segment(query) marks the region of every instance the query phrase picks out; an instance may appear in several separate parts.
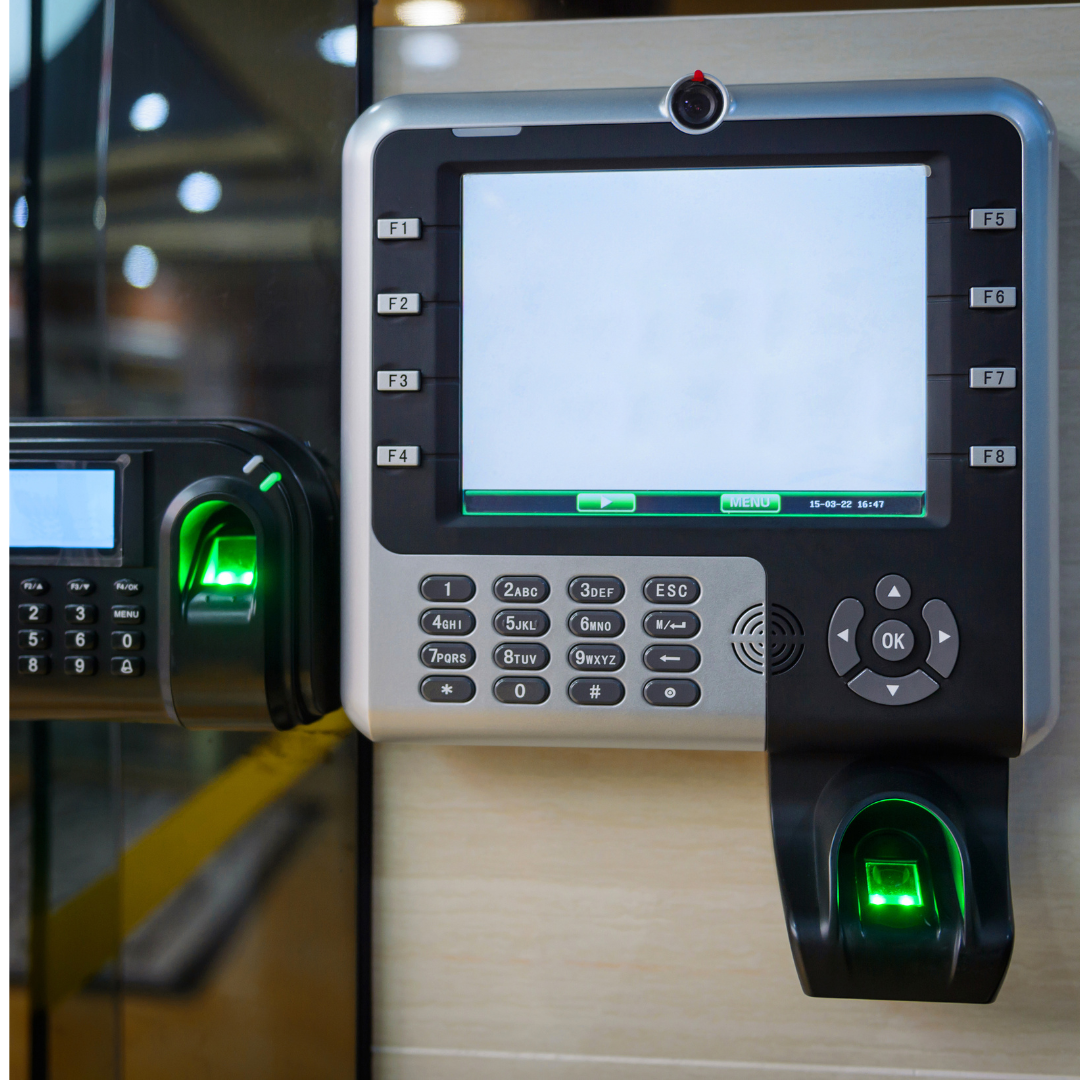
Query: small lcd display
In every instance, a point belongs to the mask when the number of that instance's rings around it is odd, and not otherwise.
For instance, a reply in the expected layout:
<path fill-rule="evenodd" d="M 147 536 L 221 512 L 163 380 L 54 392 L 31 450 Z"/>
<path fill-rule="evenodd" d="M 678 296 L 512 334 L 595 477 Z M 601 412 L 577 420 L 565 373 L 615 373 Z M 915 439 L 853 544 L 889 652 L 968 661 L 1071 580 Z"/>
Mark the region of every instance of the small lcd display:
<path fill-rule="evenodd" d="M 925 513 L 927 462 L 926 264 L 927 260 L 926 167 L 922 165 L 852 166 L 466 174 L 463 178 L 462 480 L 465 513 L 848 515 L 920 515 Z"/>
<path fill-rule="evenodd" d="M 112 469 L 50 468 L 14 468 L 9 471 L 10 493 L 10 548 L 57 549 L 112 549 L 116 547 L 116 471 Z"/>

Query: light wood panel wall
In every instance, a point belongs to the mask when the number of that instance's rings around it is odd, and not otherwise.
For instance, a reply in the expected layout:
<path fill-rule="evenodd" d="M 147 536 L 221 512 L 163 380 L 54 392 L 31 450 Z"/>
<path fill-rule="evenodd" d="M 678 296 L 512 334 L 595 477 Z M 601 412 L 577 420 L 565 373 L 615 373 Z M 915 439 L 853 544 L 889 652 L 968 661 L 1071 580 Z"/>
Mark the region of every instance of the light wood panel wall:
<path fill-rule="evenodd" d="M 1010 78 L 1038 92 L 1054 115 L 1061 134 L 1061 304 L 1063 707 L 1059 725 L 1043 744 L 1012 766 L 1012 869 L 1017 928 L 1015 957 L 998 1001 L 990 1006 L 817 1000 L 802 995 L 787 945 L 771 847 L 763 754 L 382 746 L 377 747 L 377 1010 L 378 1075 L 388 1080 L 676 1078 L 690 1074 L 747 1077 L 914 1075 L 910 1070 L 1080 1075 L 1080 415 L 1080 5 L 1057 6 L 470 26 L 434 31 L 379 30 L 376 38 L 378 92 L 666 85 L 681 72 L 701 67 L 732 83 L 992 75 Z M 401 60 L 405 34 L 448 33 L 460 49 L 456 65 L 436 73 L 409 69 Z"/>

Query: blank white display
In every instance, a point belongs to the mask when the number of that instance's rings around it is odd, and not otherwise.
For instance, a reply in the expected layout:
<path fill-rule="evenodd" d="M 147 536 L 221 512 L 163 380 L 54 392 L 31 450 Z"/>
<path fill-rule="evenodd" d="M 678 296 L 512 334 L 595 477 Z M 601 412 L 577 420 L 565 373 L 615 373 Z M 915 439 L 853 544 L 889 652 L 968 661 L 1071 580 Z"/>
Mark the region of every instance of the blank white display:
<path fill-rule="evenodd" d="M 16 548 L 111 549 L 115 546 L 115 502 L 116 472 L 111 469 L 28 469 L 10 469 L 10 547 Z"/>
<path fill-rule="evenodd" d="M 926 169 L 921 165 L 895 166 L 467 174 L 463 179 L 462 468 L 466 491 L 769 491 L 924 492 L 926 480 Z"/>

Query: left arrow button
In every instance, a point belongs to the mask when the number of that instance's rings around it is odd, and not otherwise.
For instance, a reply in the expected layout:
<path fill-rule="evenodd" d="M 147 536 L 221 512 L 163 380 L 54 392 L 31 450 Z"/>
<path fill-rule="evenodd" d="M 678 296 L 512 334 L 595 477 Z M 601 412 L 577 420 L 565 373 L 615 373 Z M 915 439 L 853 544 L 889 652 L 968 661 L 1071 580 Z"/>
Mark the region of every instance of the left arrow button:
<path fill-rule="evenodd" d="M 831 662 L 838 675 L 843 676 L 861 661 L 855 642 L 856 630 L 864 615 L 863 605 L 856 599 L 848 598 L 841 601 L 835 610 L 830 621 L 828 636 L 828 649 Z"/>

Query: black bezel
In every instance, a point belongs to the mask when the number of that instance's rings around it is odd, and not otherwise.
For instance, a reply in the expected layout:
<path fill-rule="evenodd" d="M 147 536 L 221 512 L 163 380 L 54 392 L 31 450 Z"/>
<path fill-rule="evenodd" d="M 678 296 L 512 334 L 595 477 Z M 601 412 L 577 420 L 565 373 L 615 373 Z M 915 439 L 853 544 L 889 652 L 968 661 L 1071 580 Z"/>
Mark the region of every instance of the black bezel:
<path fill-rule="evenodd" d="M 676 561 L 681 556 L 751 556 L 767 569 L 769 599 L 797 613 L 807 631 L 805 660 L 768 682 L 769 748 L 890 743 L 921 731 L 919 717 L 934 717 L 932 742 L 1015 754 L 1020 746 L 1023 703 L 1022 469 L 972 469 L 967 462 L 969 445 L 1023 445 L 1022 226 L 1008 232 L 971 231 L 968 212 L 975 207 L 1022 207 L 1022 141 L 1009 120 L 989 115 L 729 121 L 705 136 L 688 136 L 666 123 L 525 128 L 513 138 L 456 138 L 449 129 L 399 130 L 384 138 L 375 152 L 372 217 L 420 217 L 424 232 L 419 242 L 373 241 L 372 292 L 420 291 L 424 312 L 418 316 L 372 316 L 372 445 L 420 445 L 425 455 L 416 469 L 371 467 L 372 529 L 384 548 L 403 554 L 653 555 Z M 473 171 L 905 163 L 928 164 L 928 514 L 926 518 L 790 519 L 499 517 L 462 515 L 459 471 L 460 275 L 460 176 Z M 922 656 L 930 643 L 918 612 L 928 598 L 943 597 L 958 615 L 964 644 L 947 694 L 934 694 L 925 704 L 884 712 L 868 730 L 865 703 L 853 693 L 837 694 L 823 629 L 840 598 L 856 595 L 868 608 L 856 642 L 863 658 L 882 674 L 900 674 L 904 666 L 878 659 L 871 648 L 874 585 L 884 573 L 901 573 L 912 583 L 913 598 L 905 613 Z M 990 393 L 968 390 L 970 366 L 1011 365 L 1019 371 L 1017 388 Z M 1019 305 L 1009 310 L 971 311 L 967 290 L 982 285 L 1016 285 Z M 375 370 L 420 369 L 424 381 L 419 394 L 374 393 Z"/>

